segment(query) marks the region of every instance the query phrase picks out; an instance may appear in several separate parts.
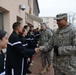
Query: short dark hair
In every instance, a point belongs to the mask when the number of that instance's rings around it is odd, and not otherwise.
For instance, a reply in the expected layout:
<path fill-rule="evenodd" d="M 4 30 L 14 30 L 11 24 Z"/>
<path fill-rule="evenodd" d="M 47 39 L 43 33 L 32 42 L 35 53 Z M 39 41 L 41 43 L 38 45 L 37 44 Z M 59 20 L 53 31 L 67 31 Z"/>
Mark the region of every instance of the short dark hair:
<path fill-rule="evenodd" d="M 34 27 L 32 24 L 30 27 Z"/>
<path fill-rule="evenodd" d="M 26 29 L 24 27 L 22 30 L 22 33 L 25 32 Z"/>
<path fill-rule="evenodd" d="M 21 23 L 19 22 L 15 22 L 12 27 L 14 31 L 15 30 L 18 28 L 16 27 L 19 27 Z"/>
<path fill-rule="evenodd" d="M 32 24 L 30 27 L 30 29 L 34 27 Z"/>
<path fill-rule="evenodd" d="M 22 28 L 26 29 L 30 26 L 26 25 Z"/>
<path fill-rule="evenodd" d="M 4 36 L 5 36 L 7 32 L 3 30 L 0 30 L 0 39 L 1 41 Z"/>
<path fill-rule="evenodd" d="M 29 33 L 33 32 L 33 30 L 30 30 Z"/>
<path fill-rule="evenodd" d="M 35 28 L 38 30 L 40 28 Z"/>

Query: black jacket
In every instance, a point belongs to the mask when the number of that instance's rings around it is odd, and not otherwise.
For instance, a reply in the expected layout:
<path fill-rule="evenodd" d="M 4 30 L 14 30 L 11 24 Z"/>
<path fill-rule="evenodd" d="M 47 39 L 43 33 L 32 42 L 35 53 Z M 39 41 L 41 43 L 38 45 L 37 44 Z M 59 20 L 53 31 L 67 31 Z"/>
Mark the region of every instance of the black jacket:
<path fill-rule="evenodd" d="M 27 37 L 25 37 L 28 44 L 28 48 L 30 49 L 34 49 L 36 46 L 36 41 L 34 35 L 35 34 L 28 34 Z"/>
<path fill-rule="evenodd" d="M 4 70 L 4 55 L 2 51 L 0 53 L 0 72 L 1 74 Z"/>
<path fill-rule="evenodd" d="M 36 52 L 35 51 L 34 49 L 30 50 L 27 49 L 22 46 L 22 43 L 19 36 L 15 33 L 17 32 L 14 32 L 10 35 L 8 44 L 7 49 L 7 54 L 6 63 L 6 67 L 8 67 L 9 66 L 13 68 L 17 68 L 21 67 L 22 62 L 22 58 L 25 57 L 27 57 L 32 55 Z M 6 68 L 6 69 L 7 69 L 8 68 Z"/>

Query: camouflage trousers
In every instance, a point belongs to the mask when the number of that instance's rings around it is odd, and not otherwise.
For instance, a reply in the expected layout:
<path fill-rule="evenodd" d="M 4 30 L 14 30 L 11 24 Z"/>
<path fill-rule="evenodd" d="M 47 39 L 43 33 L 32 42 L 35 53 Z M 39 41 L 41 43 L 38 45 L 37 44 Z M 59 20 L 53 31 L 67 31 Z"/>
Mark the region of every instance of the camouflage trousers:
<path fill-rule="evenodd" d="M 76 75 L 76 72 L 72 72 L 72 71 L 65 73 L 61 72 L 60 69 L 57 68 L 53 66 L 54 70 L 54 75 Z"/>
<path fill-rule="evenodd" d="M 46 64 L 50 65 L 51 63 L 51 56 L 50 52 L 41 52 L 41 61 L 43 69 L 44 68 L 48 65 Z"/>
<path fill-rule="evenodd" d="M 63 73 L 60 71 L 60 70 L 55 67 L 54 68 L 54 75 L 67 75 Z"/>

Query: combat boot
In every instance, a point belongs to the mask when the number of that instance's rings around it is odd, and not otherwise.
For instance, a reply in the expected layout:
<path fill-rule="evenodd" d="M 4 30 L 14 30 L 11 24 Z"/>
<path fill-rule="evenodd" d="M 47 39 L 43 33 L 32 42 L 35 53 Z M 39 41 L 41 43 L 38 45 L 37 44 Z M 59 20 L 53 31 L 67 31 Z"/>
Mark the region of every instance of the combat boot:
<path fill-rule="evenodd" d="M 51 67 L 51 65 L 48 65 L 46 68 L 47 71 L 50 71 Z"/>
<path fill-rule="evenodd" d="M 47 67 L 43 68 L 43 71 L 42 69 L 41 74 L 43 74 L 47 71 L 46 68 Z"/>

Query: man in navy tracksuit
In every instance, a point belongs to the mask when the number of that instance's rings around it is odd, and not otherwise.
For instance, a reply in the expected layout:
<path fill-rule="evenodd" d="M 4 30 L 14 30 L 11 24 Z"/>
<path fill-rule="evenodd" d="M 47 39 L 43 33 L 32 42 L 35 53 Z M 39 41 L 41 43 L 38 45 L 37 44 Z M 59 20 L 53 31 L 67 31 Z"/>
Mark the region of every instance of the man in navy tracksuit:
<path fill-rule="evenodd" d="M 22 58 L 25 57 L 29 57 L 35 53 L 35 52 L 38 53 L 39 51 L 35 49 L 30 50 L 26 49 L 22 46 L 22 43 L 20 38 L 19 35 L 22 31 L 22 28 L 21 23 L 17 22 L 16 21 L 13 25 L 13 31 L 9 38 L 9 40 L 7 48 L 7 52 L 6 65 L 6 75 L 12 75 L 12 73 L 15 75 L 23 75 L 22 72 L 22 68 L 23 70 L 22 65 Z"/>
<path fill-rule="evenodd" d="M 37 42 L 40 36 L 40 32 L 39 34 L 40 31 L 39 28 L 36 28 L 36 31 L 34 32 L 34 36 L 36 40 Z"/>
<path fill-rule="evenodd" d="M 26 34 L 27 36 L 28 30 L 24 28 L 23 27 L 22 34 L 20 35 L 21 43 L 22 41 L 22 45 L 26 50 L 28 48 L 28 44 L 25 38 Z M 31 72 L 28 68 L 28 61 L 26 60 L 30 57 L 25 57 L 22 59 L 23 63 L 23 75 L 30 74 L 31 74 Z M 32 50 L 31 48 L 30 50 Z"/>
<path fill-rule="evenodd" d="M 34 32 L 31 30 L 30 29 L 28 36 L 27 35 L 28 39 L 26 39 L 28 44 L 28 48 L 31 49 L 35 49 L 36 47 L 36 41 L 34 36 Z"/>
<path fill-rule="evenodd" d="M 0 51 L 0 75 L 3 71 L 4 73 L 4 59 L 5 57 L 3 51 Z"/>
<path fill-rule="evenodd" d="M 26 37 L 25 37 L 28 44 L 28 49 L 35 49 L 36 45 L 36 42 L 33 31 L 31 29 Z M 28 66 L 29 68 L 31 61 L 32 63 L 32 56 L 34 55 L 30 56 L 30 61 L 28 62 Z"/>

